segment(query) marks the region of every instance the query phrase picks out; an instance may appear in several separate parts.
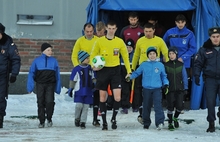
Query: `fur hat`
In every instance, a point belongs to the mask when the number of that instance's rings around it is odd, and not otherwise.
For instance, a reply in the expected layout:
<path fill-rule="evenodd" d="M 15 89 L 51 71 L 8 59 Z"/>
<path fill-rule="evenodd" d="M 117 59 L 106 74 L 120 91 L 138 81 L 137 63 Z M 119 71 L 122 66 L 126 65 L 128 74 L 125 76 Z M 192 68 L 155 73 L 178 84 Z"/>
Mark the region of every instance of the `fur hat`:
<path fill-rule="evenodd" d="M 220 27 L 213 27 L 209 29 L 208 32 L 209 36 L 213 35 L 211 34 L 219 33 L 220 35 Z"/>
<path fill-rule="evenodd" d="M 130 46 L 134 48 L 134 41 L 133 40 L 129 38 L 130 39 L 126 40 L 125 44 L 127 45 L 125 46 Z"/>
<path fill-rule="evenodd" d="M 90 56 L 87 52 L 83 51 L 79 51 L 78 56 L 79 61 L 82 63 L 86 58 Z"/>
<path fill-rule="evenodd" d="M 5 29 L 4 24 L 3 26 L 0 22 L 0 33 L 5 33 Z"/>
<path fill-rule="evenodd" d="M 41 51 L 43 52 L 45 50 L 50 47 L 52 48 L 52 46 L 51 45 L 47 43 L 43 43 L 41 46 Z"/>
<path fill-rule="evenodd" d="M 154 52 L 155 52 L 157 56 L 157 51 L 155 47 L 148 47 L 147 52 L 147 56 L 148 58 L 149 53 L 153 51 Z"/>

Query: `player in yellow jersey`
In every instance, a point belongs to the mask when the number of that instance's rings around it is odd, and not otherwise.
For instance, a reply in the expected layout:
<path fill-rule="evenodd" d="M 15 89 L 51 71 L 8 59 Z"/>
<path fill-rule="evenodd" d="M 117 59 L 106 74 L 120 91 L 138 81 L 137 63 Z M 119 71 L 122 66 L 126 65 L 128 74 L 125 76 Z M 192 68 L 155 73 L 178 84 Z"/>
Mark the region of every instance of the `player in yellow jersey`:
<path fill-rule="evenodd" d="M 117 129 L 116 118 L 120 105 L 121 95 L 121 88 L 120 61 L 120 55 L 121 55 L 124 61 L 126 69 L 128 74 L 131 73 L 130 65 L 128 56 L 128 52 L 126 46 L 124 42 L 121 38 L 115 36 L 115 33 L 117 29 L 116 23 L 112 21 L 109 21 L 106 26 L 106 30 L 107 32 L 106 36 L 104 36 L 98 39 L 94 45 L 94 46 L 91 53 L 91 59 L 93 59 L 96 55 L 100 55 L 104 57 L 106 62 L 105 66 L 101 69 L 93 68 L 97 72 L 97 76 L 96 89 L 98 89 L 100 94 L 100 108 L 102 116 L 103 123 L 103 127 L 102 130 L 108 130 L 108 127 L 106 119 L 106 98 L 107 100 L 106 93 L 108 85 L 109 84 L 110 84 L 113 91 L 114 99 L 115 100 L 113 106 L 113 113 L 111 121 L 112 125 L 112 129 Z"/>
<path fill-rule="evenodd" d="M 132 61 L 132 70 L 135 70 L 139 64 L 140 65 L 143 61 L 147 61 L 148 59 L 146 52 L 149 46 L 150 47 L 155 47 L 157 51 L 158 55 L 157 56 L 158 59 L 156 60 L 160 61 L 161 52 L 163 55 L 163 62 L 167 62 L 169 60 L 168 55 L 168 49 L 165 43 L 162 38 L 159 37 L 154 35 L 155 31 L 155 27 L 153 24 L 149 23 L 148 23 L 144 25 L 144 36 L 138 39 Z M 139 113 L 138 120 L 141 124 L 142 122 L 142 100 L 143 102 L 142 95 L 142 81 L 141 83 L 142 77 L 140 76 L 135 79 L 136 84 L 139 88 L 136 89 L 135 87 L 134 92 L 134 97 L 132 106 L 135 105 L 137 105 L 133 107 L 139 107 Z"/>
<path fill-rule="evenodd" d="M 77 40 L 73 48 L 71 59 L 73 64 L 73 66 L 75 66 L 79 65 L 78 54 L 79 51 L 84 51 L 90 54 L 94 43 L 98 38 L 98 37 L 94 35 L 94 26 L 90 23 L 86 23 L 84 26 L 84 36 L 82 36 L 79 38 Z"/>

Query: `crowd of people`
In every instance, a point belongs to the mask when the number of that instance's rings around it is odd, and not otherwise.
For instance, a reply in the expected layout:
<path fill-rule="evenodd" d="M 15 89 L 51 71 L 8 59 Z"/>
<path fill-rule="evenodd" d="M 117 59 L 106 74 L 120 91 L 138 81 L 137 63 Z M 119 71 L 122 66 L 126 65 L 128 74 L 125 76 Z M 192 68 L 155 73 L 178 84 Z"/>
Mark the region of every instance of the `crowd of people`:
<path fill-rule="evenodd" d="M 150 116 L 151 108 L 154 107 L 155 113 L 155 124 L 157 129 L 161 129 L 164 125 L 165 116 L 162 107 L 162 100 L 164 95 L 168 103 L 167 104 L 168 129 L 172 131 L 179 127 L 178 118 L 184 108 L 184 102 L 185 96 L 190 94 L 188 85 L 192 80 L 192 66 L 193 58 L 197 52 L 196 45 L 196 41 L 193 32 L 186 27 L 187 18 L 181 14 L 176 17 L 175 22 L 176 26 L 166 31 L 159 25 L 158 20 L 155 16 L 152 16 L 142 28 L 139 24 L 139 18 L 137 12 L 131 12 L 128 16 L 129 25 L 124 27 L 121 31 L 119 37 L 115 36 L 117 26 L 115 22 L 109 21 L 106 25 L 101 21 L 97 23 L 96 28 L 93 26 L 93 33 L 97 32 L 88 40 L 86 32 L 83 38 L 90 41 L 90 45 L 83 45 L 77 47 L 77 43 L 73 48 L 72 57 L 77 55 L 80 50 L 87 51 L 91 58 L 101 54 L 106 60 L 106 65 L 101 69 L 92 67 L 95 74 L 96 79 L 94 88 L 100 91 L 95 93 L 93 109 L 94 113 L 93 125 L 99 127 L 100 123 L 97 120 L 98 110 L 99 107 L 103 124 L 102 130 L 108 130 L 108 124 L 106 118 L 108 107 L 112 107 L 113 111 L 111 121 L 112 129 L 117 129 L 116 117 L 120 107 L 122 108 L 120 112 L 123 114 L 128 114 L 128 109 L 132 108 L 132 112 L 139 112 L 137 119 L 143 126 L 144 129 L 149 129 L 151 122 Z M 212 103 L 212 120 L 211 124 L 207 130 L 207 132 L 213 132 L 215 113 L 213 111 L 215 104 Z M 108 96 L 109 85 L 112 92 L 112 96 Z M 91 40 L 96 38 L 96 35 L 100 37 L 92 44 Z M 218 93 L 219 92 L 214 91 L 212 102 Z M 220 34 L 218 27 L 216 31 L 212 33 L 216 34 Z M 89 48 L 90 52 L 88 50 L 84 50 L 85 47 Z M 99 98 L 99 105 L 97 102 L 97 98 Z M 219 40 L 217 44 L 213 44 L 219 46 Z M 96 121 L 99 125 L 94 125 Z M 88 64 L 92 65 L 91 60 Z M 76 43 L 82 38 L 81 36 Z M 198 77 L 196 77 L 197 81 L 198 83 Z M 103 27 L 103 24 L 105 28 L 99 28 Z"/>
<path fill-rule="evenodd" d="M 207 120 L 210 124 L 206 132 L 214 132 L 216 116 L 215 107 L 215 102 L 217 95 L 220 95 L 220 77 L 218 57 L 220 53 L 220 28 L 216 27 L 210 28 L 208 32 L 210 37 L 197 52 L 196 40 L 193 32 L 186 27 L 187 18 L 181 14 L 177 15 L 175 21 L 176 26 L 166 31 L 159 25 L 157 17 L 152 16 L 142 28 L 139 24 L 138 12 L 131 12 L 128 17 L 129 24 L 122 29 L 119 37 L 115 36 L 117 29 L 117 24 L 113 21 L 109 21 L 105 23 L 101 21 L 94 25 L 90 23 L 86 23 L 83 28 L 85 34 L 76 40 L 72 52 L 71 59 L 74 67 L 70 76 L 68 95 L 74 97 L 75 107 L 75 126 L 84 129 L 86 128 L 87 114 L 91 104 L 93 108 L 93 125 L 100 128 L 100 123 L 98 117 L 99 111 L 102 119 L 102 130 L 108 130 L 108 121 L 106 117 L 109 104 L 110 101 L 113 113 L 110 121 L 112 129 L 117 129 L 117 117 L 118 111 L 126 115 L 131 107 L 134 113 L 138 112 L 137 121 L 142 124 L 144 129 L 149 129 L 151 122 L 150 114 L 153 106 L 155 113 L 155 126 L 159 130 L 164 126 L 165 118 L 162 102 L 164 97 L 167 101 L 167 108 L 168 128 L 171 132 L 179 127 L 178 118 L 184 108 L 184 99 L 185 95 L 189 95 L 189 85 L 194 75 L 196 85 L 200 85 L 202 79 L 205 83 L 205 89 L 208 113 Z M 28 75 L 27 90 L 30 94 L 36 85 L 36 89 L 38 112 L 39 128 L 45 127 L 45 120 L 49 128 L 53 125 L 52 118 L 55 104 L 54 99 L 54 92 L 59 94 L 61 90 L 60 79 L 60 74 L 58 62 L 52 55 L 52 46 L 47 43 L 42 43 L 41 48 L 42 54 L 33 61 Z M 0 22 L 0 46 L 1 50 L 0 59 L 5 64 L 0 64 L 0 88 L 0 128 L 3 128 L 3 119 L 6 114 L 6 103 L 8 82 L 15 82 L 21 65 L 19 53 L 10 36 L 5 33 L 5 28 Z M 92 66 L 92 60 L 96 55 L 100 55 L 105 58 L 105 65 L 102 69 Z M 108 102 L 109 87 L 112 94 L 112 99 Z M 217 113 L 220 125 L 220 106 Z M 194 66 L 191 65 L 194 61 Z"/>

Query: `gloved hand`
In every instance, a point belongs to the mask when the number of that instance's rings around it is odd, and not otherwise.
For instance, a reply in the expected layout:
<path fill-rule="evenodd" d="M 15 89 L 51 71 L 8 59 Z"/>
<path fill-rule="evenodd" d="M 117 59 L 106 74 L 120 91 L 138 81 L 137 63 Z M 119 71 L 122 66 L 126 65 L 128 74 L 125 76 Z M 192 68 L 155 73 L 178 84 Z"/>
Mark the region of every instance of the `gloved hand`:
<path fill-rule="evenodd" d="M 131 73 L 130 73 L 126 75 L 125 80 L 128 82 L 130 82 L 130 77 Z"/>
<path fill-rule="evenodd" d="M 14 83 L 16 80 L 16 76 L 11 75 L 10 78 L 9 82 L 10 80 L 10 83 Z"/>
<path fill-rule="evenodd" d="M 68 91 L 68 96 L 72 98 L 73 94 L 73 92 L 72 94 L 73 88 L 69 88 Z"/>
<path fill-rule="evenodd" d="M 169 91 L 169 87 L 166 83 L 166 85 L 164 85 L 163 90 L 164 94 L 167 95 Z"/>
<path fill-rule="evenodd" d="M 200 86 L 200 80 L 199 76 L 195 76 L 195 84 L 198 86 Z"/>

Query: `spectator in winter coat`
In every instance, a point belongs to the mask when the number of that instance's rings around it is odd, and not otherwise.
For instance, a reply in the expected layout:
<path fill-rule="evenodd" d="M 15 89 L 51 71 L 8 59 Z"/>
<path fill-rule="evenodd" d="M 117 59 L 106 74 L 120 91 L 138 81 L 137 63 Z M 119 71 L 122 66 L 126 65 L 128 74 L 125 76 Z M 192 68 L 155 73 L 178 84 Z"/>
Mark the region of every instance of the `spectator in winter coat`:
<path fill-rule="evenodd" d="M 177 119 L 179 115 L 183 109 L 184 94 L 187 92 L 188 86 L 188 79 L 186 70 L 183 63 L 179 61 L 178 60 L 178 51 L 176 47 L 170 47 L 168 51 L 168 55 L 170 60 L 164 64 L 166 73 L 167 73 L 167 77 L 169 81 L 169 91 L 166 97 L 167 101 L 167 105 L 168 113 L 167 115 L 169 119 L 168 122 L 169 123 L 168 128 L 169 130 L 173 131 L 175 125 L 175 129 L 179 127 L 178 119 Z M 175 107 L 175 111 L 174 116 L 173 118 L 173 113 Z M 173 125 L 173 120 L 174 122 L 174 126 Z"/>
<path fill-rule="evenodd" d="M 52 126 L 52 118 L 54 110 L 55 103 L 54 100 L 54 92 L 55 92 L 60 95 L 61 89 L 60 72 L 57 60 L 53 57 L 52 56 L 52 47 L 51 45 L 47 43 L 42 43 L 41 48 L 42 54 L 33 61 L 29 71 L 27 85 L 27 90 L 30 94 L 34 89 L 35 81 L 36 83 L 36 93 L 37 97 L 38 113 L 38 118 L 40 122 L 41 123 L 37 126 L 42 129 L 45 125 L 45 119 L 47 119 L 47 126 L 50 127 Z"/>
<path fill-rule="evenodd" d="M 0 128 L 4 128 L 3 127 L 4 116 L 6 115 L 6 110 L 7 102 L 6 100 L 8 96 L 8 90 L 9 82 L 12 83 L 13 83 L 16 81 L 16 77 L 19 73 L 20 68 L 21 64 L 21 60 L 19 55 L 17 47 L 13 42 L 11 37 L 5 33 L 5 27 L 0 22 L 0 51 L 1 49 L 0 58 Z"/>

